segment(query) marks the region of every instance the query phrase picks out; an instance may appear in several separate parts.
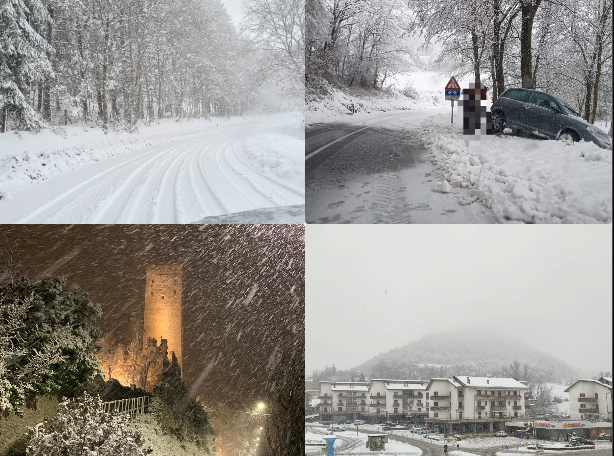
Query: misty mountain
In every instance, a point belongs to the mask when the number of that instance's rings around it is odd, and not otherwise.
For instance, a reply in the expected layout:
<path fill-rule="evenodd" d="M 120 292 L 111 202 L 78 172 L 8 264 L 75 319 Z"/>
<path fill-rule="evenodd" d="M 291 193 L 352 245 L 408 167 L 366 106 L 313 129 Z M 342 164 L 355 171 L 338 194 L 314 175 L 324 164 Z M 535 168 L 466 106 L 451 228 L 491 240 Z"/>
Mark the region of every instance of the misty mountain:
<path fill-rule="evenodd" d="M 426 336 L 406 345 L 381 354 L 350 370 L 354 372 L 363 372 L 366 377 L 377 378 L 399 378 L 426 379 L 434 377 L 449 377 L 453 375 L 496 376 L 508 376 L 522 380 L 568 384 L 579 377 L 579 372 L 564 362 L 543 352 L 539 348 L 530 346 L 530 341 L 522 342 L 506 336 L 482 331 L 473 331 L 469 334 L 465 330 L 456 332 Z"/>

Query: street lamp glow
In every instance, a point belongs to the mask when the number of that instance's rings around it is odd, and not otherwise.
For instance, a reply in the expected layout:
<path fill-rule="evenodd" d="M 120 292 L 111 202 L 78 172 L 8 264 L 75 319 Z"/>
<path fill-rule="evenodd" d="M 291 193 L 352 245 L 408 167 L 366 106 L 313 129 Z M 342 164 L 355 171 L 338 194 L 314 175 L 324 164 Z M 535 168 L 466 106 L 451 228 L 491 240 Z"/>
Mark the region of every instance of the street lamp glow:
<path fill-rule="evenodd" d="M 258 428 L 262 431 L 263 429 L 263 427 Z"/>
<path fill-rule="evenodd" d="M 258 402 L 258 407 L 259 409 L 263 409 L 265 406 L 265 404 L 261 402 L 259 404 Z"/>

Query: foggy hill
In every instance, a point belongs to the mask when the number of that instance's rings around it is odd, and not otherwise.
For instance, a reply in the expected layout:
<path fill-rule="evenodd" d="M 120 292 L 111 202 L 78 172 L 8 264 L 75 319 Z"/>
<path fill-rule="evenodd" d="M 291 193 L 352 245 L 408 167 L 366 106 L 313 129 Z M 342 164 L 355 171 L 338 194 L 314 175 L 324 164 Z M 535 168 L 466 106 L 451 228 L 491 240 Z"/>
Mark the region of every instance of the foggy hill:
<path fill-rule="evenodd" d="M 562 361 L 522 342 L 500 335 L 479 330 L 468 334 L 464 331 L 426 336 L 408 344 L 379 355 L 356 367 L 351 371 L 361 371 L 369 378 L 402 378 L 425 379 L 433 377 L 449 377 L 453 375 L 496 376 L 508 376 L 535 382 L 548 382 L 568 384 L 579 377 L 578 371 Z M 515 371 L 511 364 L 517 360 L 520 364 Z"/>

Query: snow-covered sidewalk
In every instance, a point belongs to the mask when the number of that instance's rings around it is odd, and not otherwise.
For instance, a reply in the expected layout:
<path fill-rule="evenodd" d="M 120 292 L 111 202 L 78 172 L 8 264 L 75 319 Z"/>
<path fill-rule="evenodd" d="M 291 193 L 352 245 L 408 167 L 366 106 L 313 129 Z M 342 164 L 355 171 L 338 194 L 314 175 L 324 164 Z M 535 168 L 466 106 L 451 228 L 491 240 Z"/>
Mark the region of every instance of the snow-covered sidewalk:
<path fill-rule="evenodd" d="M 435 166 L 444 172 L 445 178 L 434 190 L 453 194 L 458 193 L 460 205 L 480 203 L 490 208 L 500 222 L 517 223 L 612 223 L 612 160 L 611 151 L 602 149 L 591 143 L 576 143 L 568 145 L 558 141 L 516 137 L 509 134 L 485 137 L 466 146 L 463 137 L 460 114 L 455 116 L 455 124 L 451 125 L 449 116 L 439 114 L 426 121 L 419 129 L 422 140 L 432 152 L 431 159 Z"/>

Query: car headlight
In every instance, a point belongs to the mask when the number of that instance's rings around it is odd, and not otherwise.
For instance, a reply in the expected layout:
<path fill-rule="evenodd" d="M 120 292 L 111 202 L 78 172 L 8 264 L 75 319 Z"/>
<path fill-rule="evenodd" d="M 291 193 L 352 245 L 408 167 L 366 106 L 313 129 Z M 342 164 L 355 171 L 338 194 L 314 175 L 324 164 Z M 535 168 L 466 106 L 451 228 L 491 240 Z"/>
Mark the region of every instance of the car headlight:
<path fill-rule="evenodd" d="M 586 126 L 588 131 L 598 138 L 604 141 L 609 144 L 611 143 L 611 139 L 609 135 L 602 130 L 592 125 Z"/>

